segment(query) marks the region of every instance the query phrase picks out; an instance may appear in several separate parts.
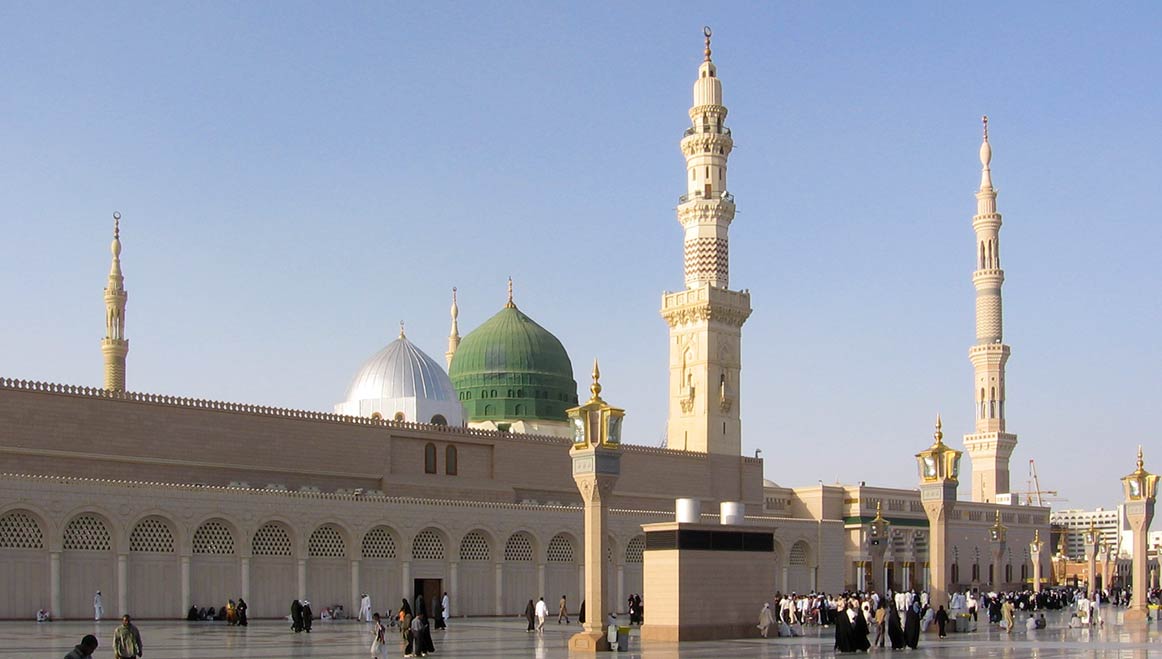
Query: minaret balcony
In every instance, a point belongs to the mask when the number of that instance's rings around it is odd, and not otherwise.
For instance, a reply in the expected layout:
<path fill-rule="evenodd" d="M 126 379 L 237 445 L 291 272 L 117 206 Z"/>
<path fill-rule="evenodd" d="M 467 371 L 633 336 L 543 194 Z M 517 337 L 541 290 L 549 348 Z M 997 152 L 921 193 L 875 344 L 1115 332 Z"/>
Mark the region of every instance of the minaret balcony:
<path fill-rule="evenodd" d="M 685 130 L 683 137 L 688 137 L 697 134 L 711 134 L 711 133 L 731 136 L 731 129 L 723 126 L 716 127 L 709 125 L 699 127 L 691 127 Z"/>
<path fill-rule="evenodd" d="M 726 191 L 716 193 L 712 192 L 708 193 L 704 190 L 697 190 L 680 196 L 678 204 L 683 204 L 694 201 L 703 200 L 713 201 L 714 200 L 722 200 L 734 204 L 734 198 L 732 194 Z"/>

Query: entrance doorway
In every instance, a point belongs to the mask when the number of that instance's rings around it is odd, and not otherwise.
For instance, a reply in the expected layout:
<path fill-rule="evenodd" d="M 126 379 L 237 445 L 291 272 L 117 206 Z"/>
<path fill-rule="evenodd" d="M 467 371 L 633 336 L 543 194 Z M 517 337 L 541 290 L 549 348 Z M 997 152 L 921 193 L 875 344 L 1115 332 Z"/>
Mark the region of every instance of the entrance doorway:
<path fill-rule="evenodd" d="M 442 579 L 414 579 L 413 604 L 416 596 L 422 595 L 426 609 L 425 615 L 430 619 L 434 612 L 434 603 L 443 596 Z"/>

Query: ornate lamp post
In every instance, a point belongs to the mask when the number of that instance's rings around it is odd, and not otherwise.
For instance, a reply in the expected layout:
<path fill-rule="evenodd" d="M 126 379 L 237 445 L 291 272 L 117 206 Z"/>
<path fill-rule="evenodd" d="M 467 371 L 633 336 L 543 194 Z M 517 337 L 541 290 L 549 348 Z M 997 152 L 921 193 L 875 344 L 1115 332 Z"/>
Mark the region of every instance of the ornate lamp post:
<path fill-rule="evenodd" d="M 868 546 L 872 559 L 872 582 L 867 586 L 867 590 L 875 590 L 885 594 L 889 585 L 883 580 L 885 579 L 883 558 L 889 539 L 889 533 L 890 523 L 882 517 L 881 503 L 877 501 L 875 518 L 869 523 L 868 538 Z"/>
<path fill-rule="evenodd" d="M 1098 545 L 1100 541 L 1100 536 L 1092 520 L 1090 527 L 1083 535 L 1087 564 L 1087 577 L 1088 581 L 1086 591 L 1091 597 L 1096 591 L 1096 560 L 1098 552 Z"/>
<path fill-rule="evenodd" d="M 1159 476 L 1145 471 L 1141 445 L 1138 449 L 1136 470 L 1121 479 L 1126 497 L 1125 510 L 1127 519 L 1133 533 L 1131 584 L 1132 591 L 1131 604 L 1124 617 L 1127 622 L 1148 620 L 1147 598 L 1148 578 L 1147 564 L 1148 560 L 1148 549 L 1147 536 L 1154 513 L 1155 500 Z"/>
<path fill-rule="evenodd" d="M 570 650 L 582 652 L 608 651 L 610 647 L 602 628 L 607 614 L 605 560 L 606 526 L 609 500 L 620 474 L 620 438 L 624 410 L 612 407 L 600 398 L 599 368 L 595 359 L 590 401 L 567 411 L 574 433 L 571 451 L 573 477 L 582 496 L 585 534 L 584 539 L 584 598 L 587 608 L 587 617 L 582 630 L 570 639 Z"/>
<path fill-rule="evenodd" d="M 1103 581 L 1103 587 L 1108 591 L 1112 590 L 1117 573 L 1117 566 L 1118 552 L 1116 547 L 1111 546 L 1108 551 L 1107 572 L 1104 576 Z"/>
<path fill-rule="evenodd" d="M 991 585 L 994 591 L 1001 593 L 1004 589 L 1004 576 L 1001 563 L 1006 547 L 1007 528 L 1001 522 L 1001 512 L 997 509 L 994 524 L 989 530 L 989 537 L 992 559 L 992 581 Z"/>
<path fill-rule="evenodd" d="M 955 505 L 961 452 L 943 444 L 942 423 L 938 415 L 933 445 L 915 455 L 919 468 L 921 501 L 929 521 L 930 531 L 929 543 L 930 591 L 930 605 L 949 605 L 947 589 L 950 581 L 947 558 L 947 532 L 948 518 Z"/>
<path fill-rule="evenodd" d="M 1032 575 L 1033 573 L 1033 591 L 1035 594 L 1041 592 L 1041 564 L 1040 560 L 1043 543 L 1039 537 L 1039 529 L 1035 529 L 1034 537 L 1029 546 L 1030 555 L 1033 566 Z"/>

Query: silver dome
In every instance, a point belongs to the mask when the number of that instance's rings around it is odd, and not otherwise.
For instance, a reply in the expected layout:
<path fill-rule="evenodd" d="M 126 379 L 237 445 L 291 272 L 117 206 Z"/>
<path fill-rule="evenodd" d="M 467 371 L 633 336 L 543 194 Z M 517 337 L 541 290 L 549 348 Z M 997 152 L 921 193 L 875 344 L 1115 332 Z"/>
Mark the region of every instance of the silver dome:
<path fill-rule="evenodd" d="M 460 425 L 462 421 L 462 409 L 457 393 L 443 368 L 401 334 L 399 338 L 393 341 L 366 361 L 357 373 L 347 391 L 344 402 L 334 406 L 341 413 L 364 416 L 377 412 L 390 420 L 398 413 L 403 413 L 406 420 L 427 423 L 438 412 L 451 425 Z"/>

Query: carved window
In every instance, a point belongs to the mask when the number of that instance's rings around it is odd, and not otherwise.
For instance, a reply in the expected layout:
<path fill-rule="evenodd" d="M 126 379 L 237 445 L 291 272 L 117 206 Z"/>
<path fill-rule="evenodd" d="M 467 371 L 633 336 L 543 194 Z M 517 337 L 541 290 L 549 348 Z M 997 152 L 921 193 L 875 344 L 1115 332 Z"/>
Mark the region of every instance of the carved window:
<path fill-rule="evenodd" d="M 627 545 L 626 550 L 626 557 L 625 559 L 627 563 L 643 563 L 645 541 L 644 536 L 639 535 L 631 539 Z"/>
<path fill-rule="evenodd" d="M 346 556 L 346 549 L 344 540 L 339 530 L 331 525 L 325 525 L 317 528 L 311 535 L 308 542 L 308 553 L 309 557 L 326 558 L 342 558 Z"/>
<path fill-rule="evenodd" d="M 452 445 L 448 445 L 445 450 L 445 473 L 448 475 L 458 475 L 458 452 L 456 447 Z"/>
<path fill-rule="evenodd" d="M 174 553 L 175 549 L 174 537 L 169 524 L 159 518 L 148 518 L 141 521 L 136 525 L 131 533 L 129 547 L 130 552 Z"/>
<path fill-rule="evenodd" d="M 529 562 L 533 561 L 533 552 L 531 539 L 526 533 L 516 533 L 509 537 L 505 547 L 505 561 L 516 562 Z"/>
<path fill-rule="evenodd" d="M 793 545 L 789 554 L 788 564 L 794 566 L 808 566 L 808 558 L 809 546 L 803 541 L 798 541 Z"/>
<path fill-rule="evenodd" d="M 43 531 L 35 518 L 24 512 L 14 511 L 0 517 L 0 548 L 9 549 L 44 549 Z"/>
<path fill-rule="evenodd" d="M 547 562 L 574 562 L 574 549 L 571 541 L 569 537 L 563 534 L 557 534 L 551 540 L 548 546 L 547 553 Z"/>
<path fill-rule="evenodd" d="M 64 533 L 63 549 L 68 550 L 97 551 L 110 551 L 112 546 L 110 531 L 104 521 L 98 516 L 91 514 L 82 514 L 72 519 L 66 527 Z"/>
<path fill-rule="evenodd" d="M 383 559 L 394 559 L 397 557 L 395 541 L 386 527 L 380 526 L 370 530 L 364 537 L 362 544 L 362 558 Z"/>
<path fill-rule="evenodd" d="M 232 532 L 223 522 L 212 520 L 204 523 L 196 530 L 193 539 L 193 553 L 197 554 L 218 555 L 231 555 L 235 553 L 235 544 Z"/>
<path fill-rule="evenodd" d="M 489 561 L 491 557 L 490 550 L 490 546 L 486 537 L 480 531 L 472 531 L 465 535 L 461 543 L 459 555 L 461 561 Z"/>
<path fill-rule="evenodd" d="M 435 531 L 429 529 L 420 532 L 413 541 L 412 554 L 412 558 L 418 560 L 444 560 L 445 556 L 445 549 L 444 544 L 441 538 Z"/>
<path fill-rule="evenodd" d="M 292 556 L 292 545 L 289 532 L 282 524 L 271 522 L 260 527 L 253 537 L 253 556 L 273 556 L 288 557 Z"/>
<path fill-rule="evenodd" d="M 425 473 L 431 474 L 435 474 L 438 472 L 437 467 L 437 453 L 435 445 L 429 442 L 425 447 L 424 454 Z"/>

